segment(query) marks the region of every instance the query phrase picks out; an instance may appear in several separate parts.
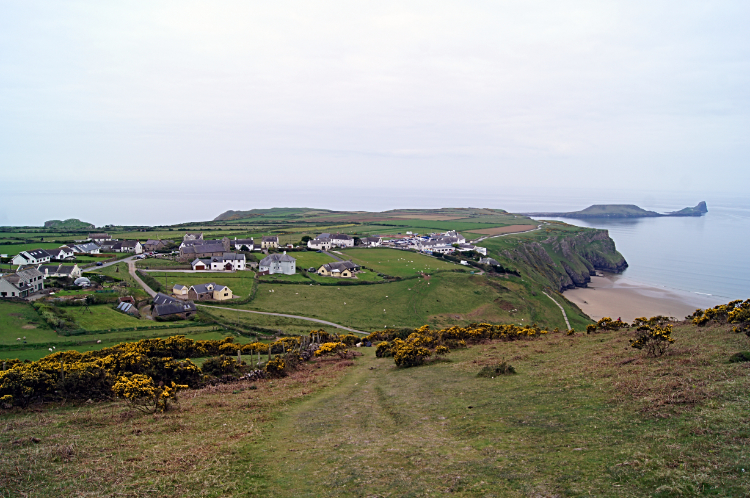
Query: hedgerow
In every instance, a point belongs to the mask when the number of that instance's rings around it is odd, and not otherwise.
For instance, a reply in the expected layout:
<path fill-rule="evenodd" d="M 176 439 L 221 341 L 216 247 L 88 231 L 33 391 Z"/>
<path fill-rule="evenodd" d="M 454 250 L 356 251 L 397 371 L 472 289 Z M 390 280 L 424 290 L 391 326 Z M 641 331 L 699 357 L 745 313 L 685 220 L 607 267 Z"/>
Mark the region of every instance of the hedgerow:
<path fill-rule="evenodd" d="M 720 323 L 738 324 L 732 329 L 736 332 L 745 332 L 750 338 L 750 299 L 744 301 L 740 300 L 735 300 L 723 305 L 719 305 L 705 310 L 697 309 L 693 314 L 688 316 L 695 325 L 702 326 L 712 321 Z"/>

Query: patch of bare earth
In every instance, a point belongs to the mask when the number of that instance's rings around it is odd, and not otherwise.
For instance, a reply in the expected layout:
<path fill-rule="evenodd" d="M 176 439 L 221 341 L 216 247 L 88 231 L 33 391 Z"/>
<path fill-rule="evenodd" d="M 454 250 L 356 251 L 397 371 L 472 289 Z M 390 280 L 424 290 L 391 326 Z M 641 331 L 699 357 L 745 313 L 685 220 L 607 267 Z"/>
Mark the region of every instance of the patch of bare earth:
<path fill-rule="evenodd" d="M 493 236 L 494 235 L 500 235 L 510 233 L 519 233 L 533 230 L 537 228 L 536 225 L 510 225 L 512 226 L 497 227 L 485 229 L 481 229 L 471 230 L 471 233 L 476 233 L 480 234 Z"/>

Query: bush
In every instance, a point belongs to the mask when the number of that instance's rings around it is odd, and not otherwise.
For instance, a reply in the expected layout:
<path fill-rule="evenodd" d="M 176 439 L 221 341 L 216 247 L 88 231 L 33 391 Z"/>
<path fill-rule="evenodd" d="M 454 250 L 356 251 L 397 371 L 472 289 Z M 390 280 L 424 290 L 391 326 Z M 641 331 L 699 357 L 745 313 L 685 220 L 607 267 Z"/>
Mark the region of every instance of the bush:
<path fill-rule="evenodd" d="M 435 354 L 438 355 L 445 355 L 449 353 L 450 351 L 450 349 L 448 347 L 441 345 L 435 349 Z"/>
<path fill-rule="evenodd" d="M 417 345 L 413 343 L 408 343 L 401 341 L 402 344 L 394 344 L 394 351 L 393 349 L 394 360 L 397 366 L 407 368 L 422 365 L 426 358 L 430 357 L 432 353 L 428 348 Z"/>
<path fill-rule="evenodd" d="M 515 374 L 516 372 L 515 368 L 505 362 L 491 366 L 487 366 L 483 367 L 477 375 L 479 377 L 490 378 L 494 378 L 495 376 L 504 375 Z"/>
<path fill-rule="evenodd" d="M 177 392 L 181 389 L 185 389 L 189 386 L 183 385 L 179 385 L 172 382 L 170 386 L 166 386 L 161 382 L 157 387 L 152 378 L 138 373 L 130 376 L 122 376 L 113 387 L 113 391 L 116 396 L 125 398 L 130 405 L 134 408 L 145 413 L 154 413 L 158 411 L 167 411 L 173 403 L 177 402 Z"/>
<path fill-rule="evenodd" d="M 376 357 L 379 358 L 389 357 L 392 356 L 391 347 L 389 342 L 385 341 L 380 343 L 379 343 L 376 349 Z"/>
<path fill-rule="evenodd" d="M 223 356 L 208 358 L 203 364 L 201 368 L 204 374 L 217 377 L 228 376 L 236 376 L 242 373 L 245 366 L 244 362 L 240 362 L 229 356 L 221 355 Z"/>
<path fill-rule="evenodd" d="M 320 345 L 320 347 L 315 351 L 314 355 L 317 357 L 336 354 L 341 355 L 345 354 L 348 352 L 346 344 L 342 342 L 328 342 Z"/>
<path fill-rule="evenodd" d="M 264 369 L 269 376 L 274 377 L 282 377 L 286 375 L 285 368 L 285 361 L 279 356 L 277 356 L 272 359 L 265 365 Z"/>
<path fill-rule="evenodd" d="M 631 341 L 631 347 L 641 350 L 645 350 L 648 355 L 656 357 L 663 355 L 670 345 L 676 341 L 671 337 L 672 327 L 670 323 L 662 327 L 660 326 L 642 325 L 637 329 L 636 338 Z"/>

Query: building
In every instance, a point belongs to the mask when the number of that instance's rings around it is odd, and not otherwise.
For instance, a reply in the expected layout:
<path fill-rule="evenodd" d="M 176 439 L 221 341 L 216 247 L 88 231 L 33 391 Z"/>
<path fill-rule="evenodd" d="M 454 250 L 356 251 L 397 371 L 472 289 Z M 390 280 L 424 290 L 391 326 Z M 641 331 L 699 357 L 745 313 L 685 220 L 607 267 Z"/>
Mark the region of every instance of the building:
<path fill-rule="evenodd" d="M 173 287 L 172 292 L 175 296 L 183 298 L 186 298 L 188 295 L 189 289 L 187 286 L 180 284 L 175 284 Z"/>
<path fill-rule="evenodd" d="M 17 255 L 12 258 L 11 262 L 13 265 L 22 266 L 43 264 L 49 262 L 51 259 L 51 255 L 46 251 L 42 249 L 36 249 L 29 251 L 22 251 Z"/>
<path fill-rule="evenodd" d="M 188 298 L 194 300 L 214 300 L 219 301 L 232 299 L 233 295 L 231 289 L 223 285 L 212 283 L 208 283 L 206 284 L 198 284 L 190 287 L 188 294 Z"/>
<path fill-rule="evenodd" d="M 139 254 L 143 254 L 143 247 L 139 241 L 126 240 L 119 243 L 120 247 L 118 252 Z"/>
<path fill-rule="evenodd" d="M 101 245 L 106 242 L 111 242 L 112 238 L 109 234 L 105 233 L 92 233 L 88 234 L 88 239 L 100 245 Z"/>
<path fill-rule="evenodd" d="M 382 238 L 380 237 L 370 236 L 372 237 L 368 237 L 360 238 L 360 245 L 367 247 L 380 247 L 382 244 Z"/>
<path fill-rule="evenodd" d="M 340 262 L 334 262 L 322 265 L 316 272 L 318 275 L 327 276 L 349 278 L 354 277 L 356 272 L 360 270 L 360 267 L 351 261 L 344 261 Z"/>
<path fill-rule="evenodd" d="M 463 243 L 459 243 L 457 249 L 459 252 L 463 252 L 474 251 L 481 254 L 486 256 L 487 252 L 487 249 L 483 247 L 475 246 L 471 244 Z"/>
<path fill-rule="evenodd" d="M 259 264 L 259 274 L 275 274 L 277 273 L 290 275 L 296 273 L 296 259 L 288 255 L 284 252 L 283 254 L 272 254 L 262 259 Z"/>
<path fill-rule="evenodd" d="M 179 318 L 186 319 L 192 317 L 197 311 L 195 304 L 190 301 L 184 301 L 158 292 L 153 301 L 151 316 L 158 320 Z"/>
<path fill-rule="evenodd" d="M 76 245 L 72 247 L 73 252 L 77 254 L 79 253 L 84 254 L 99 254 L 101 249 L 100 245 L 96 243 L 92 242 Z"/>
<path fill-rule="evenodd" d="M 220 256 L 215 256 L 210 259 L 210 269 L 213 270 L 238 271 L 246 269 L 246 262 L 244 254 L 230 253 L 224 253 Z"/>
<path fill-rule="evenodd" d="M 497 266 L 501 266 L 495 259 L 491 258 L 480 258 L 479 263 L 484 265 Z"/>
<path fill-rule="evenodd" d="M 168 245 L 168 241 L 160 240 L 149 239 L 144 243 L 142 245 L 144 251 L 149 252 L 154 252 L 163 249 Z"/>
<path fill-rule="evenodd" d="M 34 293 L 44 289 L 43 274 L 35 268 L 27 268 L 29 269 L 20 270 L 14 273 L 3 275 L 0 279 L 0 298 L 24 298 Z"/>
<path fill-rule="evenodd" d="M 68 259 L 75 259 L 75 254 L 73 250 L 67 246 L 61 246 L 60 248 L 54 249 L 49 249 L 45 250 L 50 256 L 51 260 L 62 261 Z"/>
<path fill-rule="evenodd" d="M 354 238 L 346 234 L 337 233 L 330 236 L 332 247 L 342 247 L 340 248 L 353 247 L 354 245 Z"/>
<path fill-rule="evenodd" d="M 210 269 L 211 263 L 211 259 L 200 259 L 196 258 L 195 260 L 191 262 L 191 266 L 194 271 L 202 271 Z"/>
<path fill-rule="evenodd" d="M 183 237 L 183 241 L 188 241 L 203 240 L 203 233 L 201 232 L 187 232 Z"/>
<path fill-rule="evenodd" d="M 237 239 L 236 236 L 234 242 L 233 240 L 234 249 L 238 251 L 246 251 L 250 252 L 254 250 L 254 242 L 253 238 L 245 239 Z"/>
<path fill-rule="evenodd" d="M 322 233 L 315 238 L 308 240 L 307 245 L 308 248 L 316 250 L 331 250 L 332 244 L 329 233 Z"/>
<path fill-rule="evenodd" d="M 279 243 L 278 236 L 263 236 L 261 242 L 261 249 L 278 249 Z"/>
<path fill-rule="evenodd" d="M 43 275 L 44 279 L 51 277 L 60 278 L 70 278 L 74 280 L 80 277 L 82 272 L 81 271 L 77 264 L 71 265 L 54 264 L 52 265 L 39 265 L 38 269 Z"/>
<path fill-rule="evenodd" d="M 197 258 L 211 258 L 215 256 L 222 256 L 227 251 L 223 244 L 214 242 L 208 244 L 190 245 L 184 246 L 180 248 L 180 254 L 179 259 L 182 261 L 191 261 Z"/>

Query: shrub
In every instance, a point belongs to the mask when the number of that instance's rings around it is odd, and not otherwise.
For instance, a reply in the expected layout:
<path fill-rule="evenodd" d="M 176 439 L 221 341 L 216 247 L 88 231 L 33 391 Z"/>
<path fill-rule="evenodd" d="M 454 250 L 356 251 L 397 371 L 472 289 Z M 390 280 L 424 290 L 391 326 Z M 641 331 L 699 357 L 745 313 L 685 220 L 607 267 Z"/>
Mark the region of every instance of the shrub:
<path fill-rule="evenodd" d="M 676 341 L 671 337 L 672 327 L 670 323 L 663 327 L 659 326 L 643 325 L 637 329 L 636 338 L 631 341 L 631 347 L 641 350 L 645 350 L 648 355 L 656 357 L 663 355 L 670 345 Z"/>
<path fill-rule="evenodd" d="M 483 367 L 477 375 L 478 377 L 493 378 L 496 376 L 503 375 L 515 374 L 516 372 L 515 368 L 505 362 L 503 362 L 500 364 L 488 366 Z"/>
<path fill-rule="evenodd" d="M 282 377 L 286 375 L 285 368 L 285 361 L 279 356 L 277 356 L 272 359 L 265 365 L 264 369 L 269 376 L 274 377 Z"/>
<path fill-rule="evenodd" d="M 167 411 L 174 402 L 177 402 L 177 392 L 181 389 L 185 389 L 189 386 L 183 385 L 179 385 L 172 382 L 170 386 L 166 386 L 162 383 L 155 385 L 153 379 L 145 375 L 139 374 L 134 374 L 130 376 L 122 376 L 113 387 L 113 391 L 116 396 L 125 398 L 130 405 L 134 408 L 145 413 L 154 413 L 158 411 Z"/>
<path fill-rule="evenodd" d="M 317 357 L 336 354 L 346 354 L 348 351 L 346 345 L 342 342 L 327 342 L 322 344 L 321 344 L 319 348 L 315 351 L 314 355 Z"/>
<path fill-rule="evenodd" d="M 221 355 L 223 356 L 208 358 L 203 364 L 201 368 L 204 374 L 211 375 L 216 377 L 227 376 L 235 376 L 240 374 L 245 365 L 244 362 L 241 363 L 229 356 Z"/>
<path fill-rule="evenodd" d="M 436 355 L 445 355 L 449 353 L 450 349 L 445 346 L 441 345 L 436 347 L 435 352 Z"/>
<path fill-rule="evenodd" d="M 388 357 L 392 356 L 391 345 L 386 341 L 385 341 L 378 344 L 377 348 L 375 353 L 377 358 L 381 358 Z"/>
<path fill-rule="evenodd" d="M 394 360 L 397 366 L 407 368 L 422 365 L 426 359 L 432 354 L 428 348 L 417 345 L 413 343 L 404 343 L 398 345 L 394 344 L 393 354 L 394 356 Z"/>

